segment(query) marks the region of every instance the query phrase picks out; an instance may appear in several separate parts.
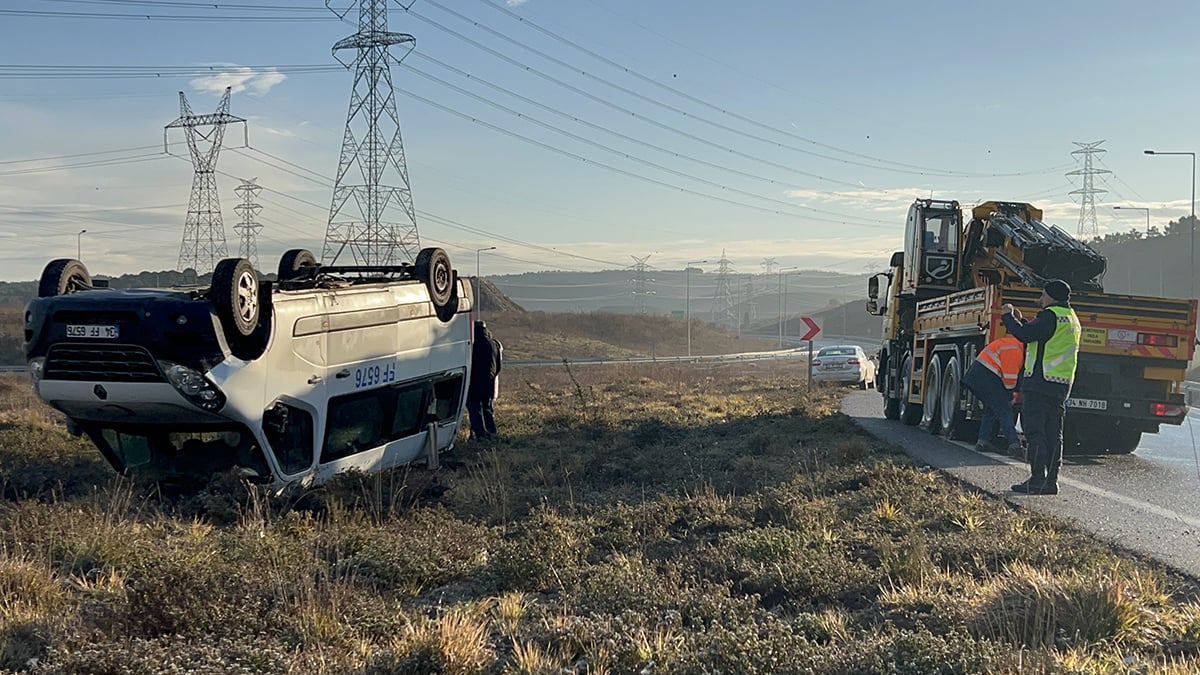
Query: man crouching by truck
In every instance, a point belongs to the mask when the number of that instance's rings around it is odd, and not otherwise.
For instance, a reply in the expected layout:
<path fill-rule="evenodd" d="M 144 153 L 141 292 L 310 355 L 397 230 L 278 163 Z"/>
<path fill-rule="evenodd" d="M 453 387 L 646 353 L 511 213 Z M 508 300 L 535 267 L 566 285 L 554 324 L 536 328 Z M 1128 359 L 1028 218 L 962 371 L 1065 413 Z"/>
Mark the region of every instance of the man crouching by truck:
<path fill-rule="evenodd" d="M 1024 359 L 1024 344 L 1014 337 L 1006 336 L 990 342 L 977 357 L 964 376 L 962 382 L 984 406 L 976 450 L 982 452 L 990 451 L 997 432 L 996 426 L 1005 438 L 1008 454 L 1025 456 L 1016 430 L 1012 403 L 1013 391 L 1017 386 Z"/>
<path fill-rule="evenodd" d="M 1031 322 L 1020 318 L 1011 304 L 1002 305 L 1002 320 L 1009 333 L 1027 345 L 1022 385 L 1022 425 L 1027 442 L 1032 477 L 1010 488 L 1015 492 L 1033 495 L 1053 495 L 1058 493 L 1057 479 L 1062 460 L 1063 446 L 1062 432 L 1067 400 L 1075 376 L 1081 333 L 1080 323 L 1069 302 L 1071 290 L 1066 281 L 1050 280 L 1044 286 L 1038 304 L 1043 308 Z"/>

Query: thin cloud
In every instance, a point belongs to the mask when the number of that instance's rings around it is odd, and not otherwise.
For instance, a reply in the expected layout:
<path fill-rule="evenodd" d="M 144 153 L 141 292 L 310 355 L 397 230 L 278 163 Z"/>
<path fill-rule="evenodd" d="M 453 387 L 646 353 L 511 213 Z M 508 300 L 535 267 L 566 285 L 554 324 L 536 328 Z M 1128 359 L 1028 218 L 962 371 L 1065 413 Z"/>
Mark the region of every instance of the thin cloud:
<path fill-rule="evenodd" d="M 197 91 L 218 94 L 223 93 L 226 88 L 230 88 L 234 94 L 248 91 L 261 96 L 266 94 L 275 86 L 286 80 L 287 76 L 273 69 L 258 71 L 254 69 L 230 64 L 221 64 L 222 72 L 190 80 L 189 84 Z"/>
<path fill-rule="evenodd" d="M 506 5 L 510 7 L 518 7 L 524 5 L 529 0 L 506 0 Z"/>

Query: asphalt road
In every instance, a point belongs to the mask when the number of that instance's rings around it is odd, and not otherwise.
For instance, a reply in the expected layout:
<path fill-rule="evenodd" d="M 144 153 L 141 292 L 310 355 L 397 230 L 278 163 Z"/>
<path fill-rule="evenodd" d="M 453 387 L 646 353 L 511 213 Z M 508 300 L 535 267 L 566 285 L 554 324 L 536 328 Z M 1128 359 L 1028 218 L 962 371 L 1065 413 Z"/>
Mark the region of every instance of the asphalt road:
<path fill-rule="evenodd" d="M 999 454 L 977 453 L 971 443 L 950 441 L 883 418 L 880 395 L 873 391 L 848 393 L 843 403 L 843 410 L 872 435 L 899 446 L 914 457 L 1019 506 L 1073 521 L 1079 526 L 1119 546 L 1151 557 L 1200 580 L 1200 411 L 1192 411 L 1182 427 L 1164 427 L 1159 434 L 1145 434 L 1138 451 L 1128 456 L 1068 456 L 1060 473 L 1060 494 L 1055 496 L 1028 496 L 1010 492 L 1009 486 L 1029 476 L 1026 464 Z"/>

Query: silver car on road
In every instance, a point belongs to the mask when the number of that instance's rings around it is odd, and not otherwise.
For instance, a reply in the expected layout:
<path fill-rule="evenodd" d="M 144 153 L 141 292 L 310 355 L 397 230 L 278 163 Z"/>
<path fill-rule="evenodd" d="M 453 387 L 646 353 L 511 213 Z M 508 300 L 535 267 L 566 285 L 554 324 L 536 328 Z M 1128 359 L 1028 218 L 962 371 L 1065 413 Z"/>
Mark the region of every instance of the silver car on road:
<path fill-rule="evenodd" d="M 812 360 L 812 374 L 814 382 L 837 382 L 858 384 L 860 388 L 865 390 L 875 386 L 876 368 L 874 362 L 867 356 L 862 348 L 856 345 L 835 345 L 825 347 L 819 350 Z"/>

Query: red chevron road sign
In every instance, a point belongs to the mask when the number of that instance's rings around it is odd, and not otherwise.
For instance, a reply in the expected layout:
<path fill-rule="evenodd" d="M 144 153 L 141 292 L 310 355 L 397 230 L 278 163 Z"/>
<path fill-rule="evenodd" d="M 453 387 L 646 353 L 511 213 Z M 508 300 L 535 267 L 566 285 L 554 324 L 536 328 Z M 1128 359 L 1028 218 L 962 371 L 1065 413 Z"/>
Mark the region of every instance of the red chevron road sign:
<path fill-rule="evenodd" d="M 822 320 L 808 317 L 802 317 L 801 319 L 807 328 L 807 331 L 800 336 L 800 339 L 806 341 L 810 341 L 816 338 L 821 333 L 822 327 Z"/>

